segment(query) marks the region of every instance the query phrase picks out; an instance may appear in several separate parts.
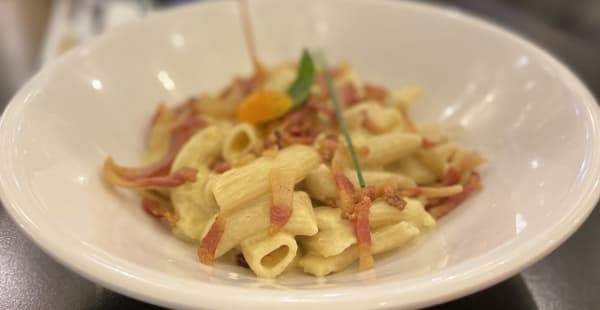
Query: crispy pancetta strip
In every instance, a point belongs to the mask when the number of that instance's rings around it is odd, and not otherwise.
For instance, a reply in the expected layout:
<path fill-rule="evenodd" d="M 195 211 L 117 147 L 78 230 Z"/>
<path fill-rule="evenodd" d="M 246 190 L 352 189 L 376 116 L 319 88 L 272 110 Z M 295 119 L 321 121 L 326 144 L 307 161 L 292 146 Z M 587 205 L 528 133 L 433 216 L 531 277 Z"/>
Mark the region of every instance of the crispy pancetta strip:
<path fill-rule="evenodd" d="M 369 197 L 363 196 L 361 201 L 356 204 L 356 217 L 354 221 L 354 228 L 358 246 L 359 256 L 359 271 L 365 271 L 370 269 L 374 266 L 374 261 L 371 249 L 372 242 L 371 241 L 371 234 L 369 220 L 369 212 L 371 205 L 371 201 Z"/>
<path fill-rule="evenodd" d="M 269 234 L 273 235 L 279 232 L 288 222 L 293 210 L 293 193 L 295 181 L 295 171 L 284 168 L 277 168 L 270 170 L 269 179 L 272 195 L 272 202 L 270 210 L 270 221 Z"/>
<path fill-rule="evenodd" d="M 222 215 L 218 214 L 208 232 L 202 240 L 198 249 L 198 255 L 200 262 L 206 265 L 213 265 L 215 258 L 215 252 L 221 238 L 225 230 L 226 222 Z"/>
<path fill-rule="evenodd" d="M 180 185 L 186 182 L 195 180 L 195 169 L 187 168 L 180 169 L 168 175 L 172 164 L 176 156 L 181 148 L 197 129 L 204 126 L 204 122 L 196 117 L 193 113 L 186 112 L 176 124 L 171 131 L 171 138 L 168 152 L 164 158 L 153 164 L 143 167 L 129 168 L 117 165 L 110 157 L 105 160 L 104 167 L 104 176 L 110 185 L 132 188 L 152 186 L 159 187 L 171 187 Z"/>

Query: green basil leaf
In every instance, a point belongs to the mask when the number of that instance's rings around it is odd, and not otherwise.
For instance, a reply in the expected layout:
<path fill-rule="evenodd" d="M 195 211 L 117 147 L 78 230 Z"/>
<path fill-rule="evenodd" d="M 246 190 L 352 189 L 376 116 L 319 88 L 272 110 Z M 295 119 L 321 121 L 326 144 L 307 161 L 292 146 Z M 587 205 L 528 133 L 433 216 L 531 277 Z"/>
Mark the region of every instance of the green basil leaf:
<path fill-rule="evenodd" d="M 313 60 L 309 52 L 305 49 L 303 52 L 298 68 L 298 71 L 296 79 L 289 88 L 288 93 L 292 98 L 294 102 L 294 107 L 301 107 L 305 103 L 308 98 L 310 94 L 311 87 L 313 83 L 315 76 L 315 68 Z"/>

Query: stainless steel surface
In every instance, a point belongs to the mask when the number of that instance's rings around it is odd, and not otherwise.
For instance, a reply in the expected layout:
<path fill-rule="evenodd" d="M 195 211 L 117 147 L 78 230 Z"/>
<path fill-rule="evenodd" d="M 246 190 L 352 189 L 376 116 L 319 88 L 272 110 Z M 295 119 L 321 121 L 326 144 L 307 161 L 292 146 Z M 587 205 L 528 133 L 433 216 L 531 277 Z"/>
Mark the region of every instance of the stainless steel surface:
<path fill-rule="evenodd" d="M 600 260 L 600 244 L 595 240 L 600 233 L 600 210 L 596 210 L 578 232 L 555 252 L 517 276 L 481 292 L 434 308 L 439 309 L 596 309 L 600 299 L 600 269 L 595 267 Z M 547 48 L 570 66 L 589 85 L 597 97 L 600 92 L 600 1 L 594 0 L 563 1 L 556 0 L 433 0 L 427 1 L 450 5 L 470 11 L 518 32 Z M 59 265 L 25 237 L 16 224 L 11 221 L 2 206 L 0 210 L 0 309 L 99 309 L 158 308 L 112 292 L 84 279 Z M 0 108 L 27 78 L 36 71 L 39 49 L 46 25 L 50 1 L 38 0 L 0 0 L 0 104 Z M 185 1 L 158 1 L 165 5 Z"/>

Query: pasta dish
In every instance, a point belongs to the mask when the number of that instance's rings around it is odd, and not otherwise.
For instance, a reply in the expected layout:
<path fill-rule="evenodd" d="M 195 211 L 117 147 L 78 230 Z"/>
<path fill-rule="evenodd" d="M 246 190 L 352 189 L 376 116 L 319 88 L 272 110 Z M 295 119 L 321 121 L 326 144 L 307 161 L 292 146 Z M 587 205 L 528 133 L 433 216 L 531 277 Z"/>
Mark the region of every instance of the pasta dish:
<path fill-rule="evenodd" d="M 234 79 L 220 91 L 191 98 L 176 106 L 160 104 L 150 120 L 143 163 L 140 167 L 123 167 L 110 158 L 104 162 L 103 177 L 112 186 L 133 190 L 140 196 L 142 208 L 150 215 L 164 222 L 175 236 L 197 247 L 199 262 L 210 266 L 221 257 L 237 257 L 236 263 L 250 269 L 257 277 L 274 278 L 291 269 L 298 269 L 315 276 L 323 276 L 343 270 L 357 262 L 359 271 L 372 269 L 375 255 L 402 247 L 434 227 L 437 219 L 447 214 L 482 187 L 477 169 L 484 161 L 480 155 L 457 144 L 451 132 L 435 125 L 417 124 L 409 117 L 409 110 L 422 89 L 412 86 L 391 90 L 379 85 L 363 82 L 351 65 L 345 63 L 329 68 L 306 50 L 299 61 L 267 67 L 257 64 L 252 74 Z"/>

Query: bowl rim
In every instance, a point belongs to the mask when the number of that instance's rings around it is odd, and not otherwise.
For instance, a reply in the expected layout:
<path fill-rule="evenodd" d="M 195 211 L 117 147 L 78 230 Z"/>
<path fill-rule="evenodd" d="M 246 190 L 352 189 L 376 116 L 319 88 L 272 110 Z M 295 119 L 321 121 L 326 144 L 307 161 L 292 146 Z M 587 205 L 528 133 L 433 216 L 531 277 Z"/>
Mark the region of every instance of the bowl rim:
<path fill-rule="evenodd" d="M 338 309 L 348 306 L 376 308 L 401 307 L 418 308 L 440 303 L 484 289 L 517 273 L 553 251 L 577 230 L 589 215 L 600 197 L 600 181 L 595 176 L 600 175 L 600 109 L 592 94 L 573 72 L 549 52 L 509 30 L 471 14 L 451 7 L 415 2 L 380 0 L 378 4 L 388 6 L 392 9 L 402 8 L 422 11 L 429 14 L 451 15 L 458 21 L 495 34 L 514 43 L 553 66 L 566 83 L 580 95 L 582 112 L 591 129 L 591 144 L 588 155 L 591 159 L 587 177 L 583 179 L 580 193 L 573 205 L 577 206 L 564 218 L 550 225 L 543 231 L 526 242 L 518 244 L 509 252 L 490 260 L 489 255 L 503 247 L 501 246 L 481 256 L 470 260 L 474 266 L 469 274 L 463 274 L 444 281 L 432 281 L 427 284 L 400 289 L 389 283 L 373 284 L 358 290 L 354 288 L 329 288 L 301 291 L 285 291 L 269 289 L 256 289 L 189 280 L 178 280 L 176 285 L 169 282 L 170 276 L 141 267 L 116 257 L 107 260 L 80 252 L 81 245 L 73 240 L 57 240 L 56 235 L 46 234 L 32 221 L 21 207 L 25 195 L 19 188 L 12 162 L 13 154 L 9 152 L 0 152 L 0 196 L 8 213 L 23 231 L 46 253 L 65 266 L 92 281 L 128 296 L 164 306 L 182 308 L 204 307 L 209 308 L 229 308 L 242 306 L 249 309 L 261 309 L 274 305 L 282 309 L 299 309 L 308 305 Z M 56 67 L 62 66 L 83 53 L 87 49 L 93 49 L 132 27 L 140 27 L 155 20 L 178 14 L 195 6 L 222 5 L 222 1 L 206 1 L 152 14 L 141 20 L 102 34 L 96 38 L 69 51 L 44 68 L 25 84 L 10 101 L 0 119 L 0 149 L 7 150 L 16 131 L 18 117 L 37 90 L 47 84 Z M 237 298 L 222 298 L 228 294 Z M 363 0 L 351 0 L 358 3 Z"/>

